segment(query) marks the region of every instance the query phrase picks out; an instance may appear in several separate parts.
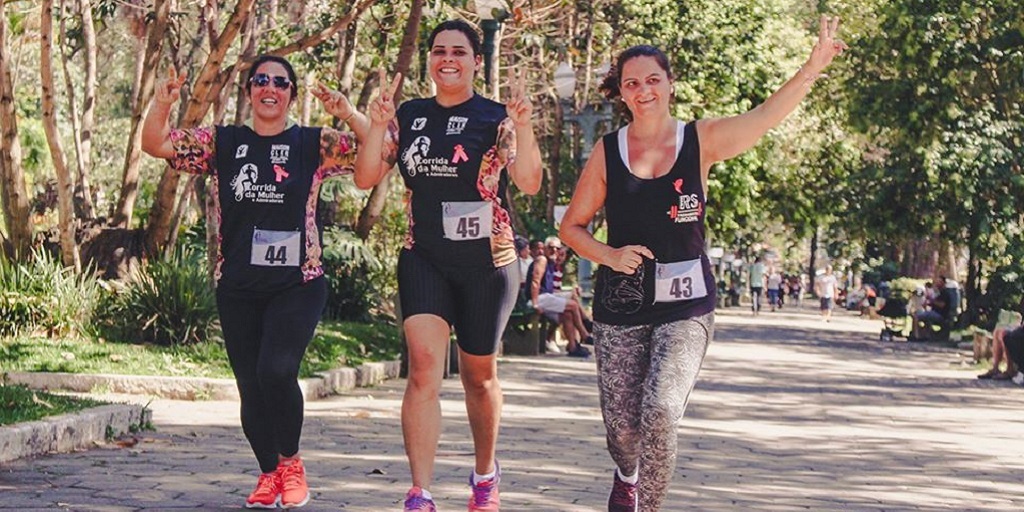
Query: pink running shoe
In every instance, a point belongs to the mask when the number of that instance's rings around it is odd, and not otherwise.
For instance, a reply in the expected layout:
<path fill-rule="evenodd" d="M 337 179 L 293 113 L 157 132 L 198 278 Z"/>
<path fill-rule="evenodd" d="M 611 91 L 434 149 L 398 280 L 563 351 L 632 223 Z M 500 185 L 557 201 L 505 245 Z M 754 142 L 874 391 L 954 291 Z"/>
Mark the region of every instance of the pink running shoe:
<path fill-rule="evenodd" d="M 637 485 L 625 482 L 619 478 L 618 471 L 615 471 L 613 486 L 608 501 L 608 512 L 636 512 L 638 509 L 638 500 Z"/>
<path fill-rule="evenodd" d="M 420 487 L 414 486 L 407 493 L 404 505 L 404 512 L 436 512 L 436 507 L 433 501 L 423 496 L 423 492 Z"/>
<path fill-rule="evenodd" d="M 501 470 L 496 460 L 495 463 L 495 474 L 494 478 L 474 484 L 472 474 L 470 480 L 472 492 L 468 505 L 468 512 L 499 512 L 500 502 L 498 487 L 501 475 Z"/>

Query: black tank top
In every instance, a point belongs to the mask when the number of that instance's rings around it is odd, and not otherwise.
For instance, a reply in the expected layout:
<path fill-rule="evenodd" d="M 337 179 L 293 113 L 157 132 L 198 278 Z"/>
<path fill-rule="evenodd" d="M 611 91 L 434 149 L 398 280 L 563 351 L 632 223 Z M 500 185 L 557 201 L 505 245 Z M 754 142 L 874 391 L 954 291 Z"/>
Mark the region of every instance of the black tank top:
<path fill-rule="evenodd" d="M 313 219 L 308 208 L 316 203 L 313 181 L 320 162 L 320 129 L 294 125 L 278 135 L 266 137 L 257 134 L 247 126 L 217 126 L 215 142 L 216 172 L 220 210 L 219 227 L 221 271 L 218 287 L 231 290 L 273 292 L 303 283 L 303 266 L 307 264 L 306 250 L 311 244 L 307 237 L 316 236 L 315 246 L 322 247 L 322 225 Z M 316 222 L 315 232 L 308 227 L 308 222 Z"/>
<path fill-rule="evenodd" d="M 594 321 L 616 325 L 641 325 L 666 323 L 694 317 L 713 311 L 715 303 L 715 285 L 710 263 L 705 253 L 705 197 L 700 168 L 700 150 L 695 123 L 690 122 L 682 128 L 682 143 L 674 165 L 666 175 L 651 179 L 641 179 L 632 174 L 625 164 L 619 133 L 625 134 L 626 128 L 603 136 L 607 186 L 605 208 L 608 227 L 608 245 L 617 248 L 628 245 L 644 245 L 652 251 L 656 260 L 646 260 L 633 276 L 617 272 L 605 266 L 598 268 L 595 290 Z"/>
<path fill-rule="evenodd" d="M 475 94 L 471 99 L 451 107 L 440 106 L 434 98 L 417 99 L 404 102 L 396 112 L 399 131 L 398 164 L 407 189 L 406 203 L 409 226 L 406 247 L 414 250 L 437 266 L 483 267 L 496 268 L 515 262 L 516 258 L 508 205 L 504 204 L 509 175 L 499 160 L 499 128 L 507 119 L 506 106 Z"/>

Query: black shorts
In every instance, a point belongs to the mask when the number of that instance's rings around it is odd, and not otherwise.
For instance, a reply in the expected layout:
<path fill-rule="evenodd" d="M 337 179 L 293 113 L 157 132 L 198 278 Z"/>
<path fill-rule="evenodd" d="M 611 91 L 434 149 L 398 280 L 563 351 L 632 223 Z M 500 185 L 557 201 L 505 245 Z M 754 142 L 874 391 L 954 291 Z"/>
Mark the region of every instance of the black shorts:
<path fill-rule="evenodd" d="M 464 351 L 473 355 L 490 355 L 496 352 L 511 312 L 514 306 L 519 288 L 520 274 L 518 261 L 497 269 L 484 267 L 478 268 L 446 267 L 435 265 L 414 251 L 405 249 L 400 253 L 398 265 L 399 293 L 403 318 L 419 314 L 432 314 L 440 317 L 454 328 L 459 346 Z"/>
<path fill-rule="evenodd" d="M 1006 331 L 1003 338 L 1005 348 L 1012 361 L 1017 365 L 1018 371 L 1024 371 L 1024 327 L 1017 327 Z"/>

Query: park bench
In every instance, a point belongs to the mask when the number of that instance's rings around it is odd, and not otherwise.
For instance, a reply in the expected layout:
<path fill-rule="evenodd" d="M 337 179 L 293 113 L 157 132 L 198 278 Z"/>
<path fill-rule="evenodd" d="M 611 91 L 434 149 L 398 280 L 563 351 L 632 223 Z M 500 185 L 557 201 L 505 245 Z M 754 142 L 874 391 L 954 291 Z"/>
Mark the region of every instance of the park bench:
<path fill-rule="evenodd" d="M 537 355 L 546 352 L 546 342 L 551 331 L 557 325 L 546 317 L 535 310 L 524 305 L 518 304 L 511 314 L 503 336 L 503 354 L 512 355 Z"/>

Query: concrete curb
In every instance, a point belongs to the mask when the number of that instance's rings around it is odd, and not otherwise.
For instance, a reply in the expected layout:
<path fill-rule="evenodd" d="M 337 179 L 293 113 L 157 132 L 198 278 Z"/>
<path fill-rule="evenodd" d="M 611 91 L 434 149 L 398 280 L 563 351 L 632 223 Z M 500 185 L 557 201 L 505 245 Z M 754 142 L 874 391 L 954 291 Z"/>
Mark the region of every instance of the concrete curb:
<path fill-rule="evenodd" d="M 22 384 L 32 389 L 47 390 L 62 390 L 87 393 L 99 392 L 148 395 L 177 400 L 239 400 L 237 389 L 234 379 L 91 374 L 80 374 L 40 372 L 7 372 L 4 380 L 10 384 Z M 314 400 L 359 387 L 369 387 L 388 379 L 397 378 L 401 367 L 400 361 L 363 363 L 357 368 L 341 368 L 321 373 L 316 377 L 300 380 L 300 387 L 306 400 Z"/>
<path fill-rule="evenodd" d="M 66 452 L 91 447 L 97 442 L 103 441 L 110 436 L 116 436 L 135 431 L 149 423 L 151 418 L 151 412 L 142 405 L 116 404 L 87 409 L 79 412 L 50 417 L 35 421 L 0 427 L 0 464 L 20 458 L 56 452 Z"/>

